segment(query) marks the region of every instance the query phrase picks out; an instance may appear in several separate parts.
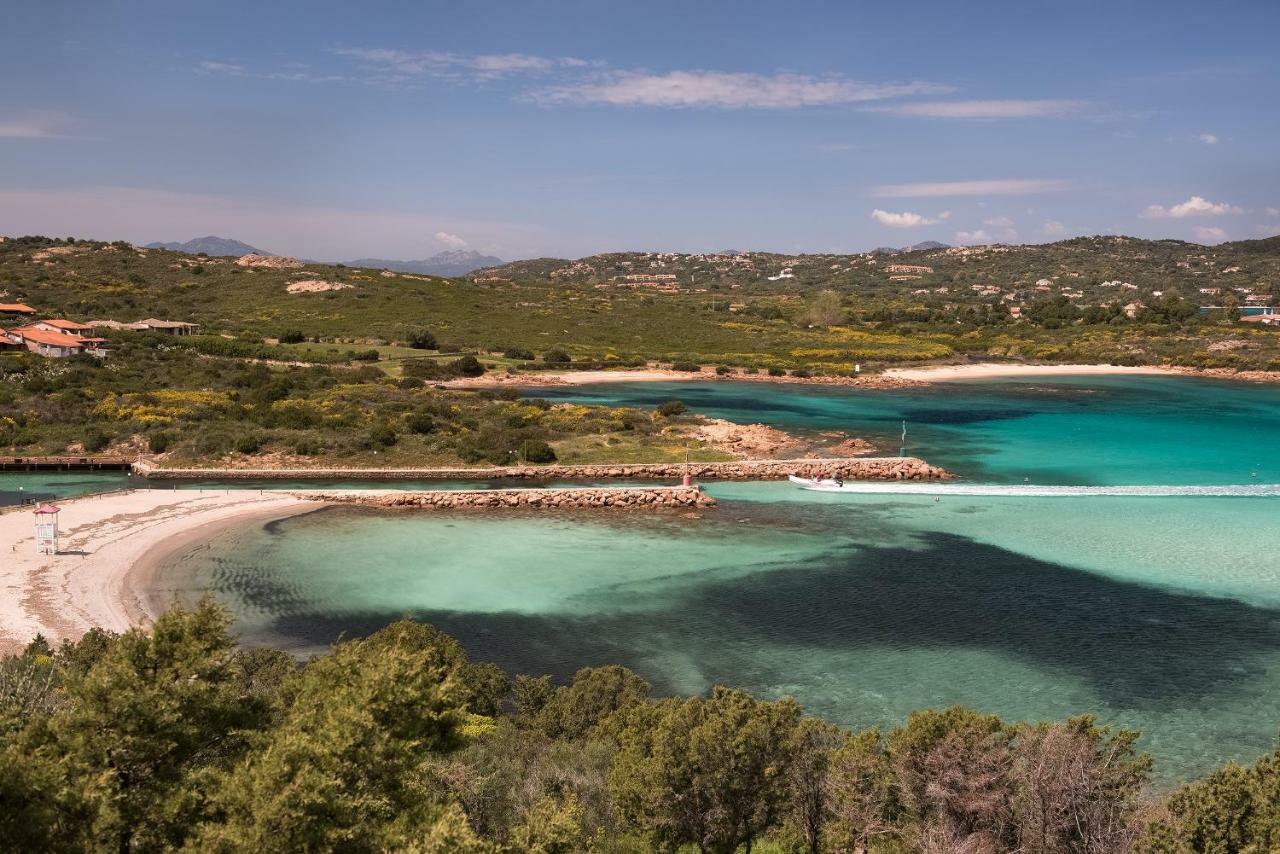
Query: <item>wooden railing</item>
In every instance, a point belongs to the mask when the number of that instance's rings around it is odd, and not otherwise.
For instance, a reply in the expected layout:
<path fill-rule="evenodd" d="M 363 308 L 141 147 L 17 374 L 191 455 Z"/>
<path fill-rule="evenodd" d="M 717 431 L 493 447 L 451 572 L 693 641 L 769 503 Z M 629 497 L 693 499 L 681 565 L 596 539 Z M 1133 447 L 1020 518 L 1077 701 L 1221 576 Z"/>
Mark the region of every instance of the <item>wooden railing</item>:
<path fill-rule="evenodd" d="M 120 457 L 71 456 L 0 457 L 0 471 L 76 470 L 131 470 L 134 461 L 130 458 Z"/>

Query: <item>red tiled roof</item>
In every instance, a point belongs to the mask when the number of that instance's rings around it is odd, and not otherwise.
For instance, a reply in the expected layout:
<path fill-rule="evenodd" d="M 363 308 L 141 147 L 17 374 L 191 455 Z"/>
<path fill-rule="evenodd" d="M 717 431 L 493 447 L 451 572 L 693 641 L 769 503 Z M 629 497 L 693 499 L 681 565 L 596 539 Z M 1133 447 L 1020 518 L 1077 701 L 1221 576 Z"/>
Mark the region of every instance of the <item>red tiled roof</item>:
<path fill-rule="evenodd" d="M 12 330 L 12 332 L 23 339 L 50 346 L 84 348 L 84 342 L 80 337 L 63 333 L 58 333 L 26 328 Z"/>
<path fill-rule="evenodd" d="M 9 313 L 35 313 L 35 309 L 24 304 L 6 304 L 0 303 L 0 312 Z"/>
<path fill-rule="evenodd" d="M 94 327 L 90 325 L 64 319 L 49 319 L 42 322 L 63 330 L 90 330 Z"/>

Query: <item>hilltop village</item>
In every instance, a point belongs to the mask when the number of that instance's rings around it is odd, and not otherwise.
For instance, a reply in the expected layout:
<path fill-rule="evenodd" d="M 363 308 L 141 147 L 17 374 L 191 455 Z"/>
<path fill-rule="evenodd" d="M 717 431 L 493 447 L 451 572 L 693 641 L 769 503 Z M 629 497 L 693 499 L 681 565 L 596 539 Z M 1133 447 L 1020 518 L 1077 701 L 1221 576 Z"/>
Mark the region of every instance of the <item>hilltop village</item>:
<path fill-rule="evenodd" d="M 589 285 L 602 290 L 639 289 L 658 294 L 772 291 L 780 289 L 849 288 L 866 297 L 892 296 L 931 309 L 949 310 L 976 304 L 997 306 L 1016 321 L 1037 304 L 1060 298 L 1081 309 L 1116 304 L 1129 320 L 1165 299 L 1176 298 L 1194 302 L 1203 311 L 1238 311 L 1245 322 L 1277 325 L 1274 290 L 1280 277 L 1275 257 L 1242 258 L 1237 248 L 1262 249 L 1267 240 L 1211 248 L 1173 241 L 1143 241 L 1121 237 L 1097 237 L 1033 246 L 988 245 L 907 250 L 879 250 L 857 254 L 780 255 L 766 252 L 674 253 L 623 253 L 599 255 L 574 261 L 543 259 L 506 264 L 472 273 L 471 280 L 481 284 L 547 279 L 558 282 Z M 745 303 L 735 303 L 730 308 L 745 309 Z"/>

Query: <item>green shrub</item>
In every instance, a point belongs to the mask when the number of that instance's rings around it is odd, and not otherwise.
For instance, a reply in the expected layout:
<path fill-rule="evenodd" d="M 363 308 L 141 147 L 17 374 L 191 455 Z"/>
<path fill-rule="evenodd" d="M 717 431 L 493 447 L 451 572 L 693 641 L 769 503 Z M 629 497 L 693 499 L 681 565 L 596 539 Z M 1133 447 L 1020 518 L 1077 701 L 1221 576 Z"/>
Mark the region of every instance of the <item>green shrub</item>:
<path fill-rule="evenodd" d="M 375 348 L 362 351 L 352 351 L 350 357 L 353 361 L 362 361 L 375 362 L 379 360 L 380 356 L 379 352 Z"/>
<path fill-rule="evenodd" d="M 249 455 L 257 453 L 262 446 L 263 442 L 261 437 L 253 434 L 247 434 L 236 439 L 234 447 L 237 452 L 242 454 Z"/>
<path fill-rule="evenodd" d="M 701 370 L 701 366 L 696 363 L 688 361 L 678 361 L 672 364 L 672 369 L 676 371 L 687 372 L 698 372 Z"/>
<path fill-rule="evenodd" d="M 299 438 L 293 442 L 291 449 L 293 454 L 300 456 L 316 456 L 323 452 L 323 445 L 314 439 L 304 438 Z"/>
<path fill-rule="evenodd" d="M 407 338 L 407 343 L 409 347 L 413 349 L 432 350 L 437 349 L 438 343 L 434 334 L 429 331 L 421 328 L 410 333 Z"/>
<path fill-rule="evenodd" d="M 786 372 L 785 370 L 779 367 L 769 367 L 767 372 L 769 376 L 774 377 L 780 377 L 785 376 Z"/>
<path fill-rule="evenodd" d="M 484 367 L 474 355 L 465 355 L 449 364 L 448 367 L 456 376 L 471 377 L 477 377 L 482 375 L 486 372 Z"/>
<path fill-rule="evenodd" d="M 406 422 L 406 426 L 409 431 L 413 433 L 422 435 L 432 433 L 436 428 L 435 419 L 430 413 L 424 412 L 418 412 L 409 416 Z"/>
<path fill-rule="evenodd" d="M 716 367 L 715 372 L 718 376 L 723 376 L 731 374 L 734 370 L 730 367 L 725 365 L 721 365 Z"/>
<path fill-rule="evenodd" d="M 561 349 L 551 349 L 543 353 L 543 360 L 545 364 L 566 365 L 571 362 L 571 357 L 567 352 Z"/>
<path fill-rule="evenodd" d="M 808 369 L 796 369 L 791 371 L 791 376 L 797 378 L 809 378 L 813 375 Z"/>
<path fill-rule="evenodd" d="M 661 416 L 670 418 L 687 412 L 687 406 L 683 401 L 677 400 L 670 400 L 661 404 L 656 407 L 656 412 Z"/>
<path fill-rule="evenodd" d="M 94 453 L 102 450 L 110 444 L 111 437 L 101 430 L 94 429 L 89 432 L 84 439 L 82 444 L 86 452 Z"/>
<path fill-rule="evenodd" d="M 151 453 L 161 454 L 167 451 L 171 444 L 172 440 L 170 434 L 163 432 L 157 432 L 151 434 L 148 438 L 148 448 Z"/>
<path fill-rule="evenodd" d="M 229 436 L 220 432 L 206 432 L 198 434 L 194 443 L 194 449 L 197 454 L 203 456 L 217 457 L 226 454 L 231 446 L 231 440 Z"/>
<path fill-rule="evenodd" d="M 372 446 L 379 448 L 386 448 L 395 445 L 398 440 L 395 430 L 388 425 L 379 425 L 371 430 L 369 436 L 369 440 Z"/>
<path fill-rule="evenodd" d="M 509 359 L 527 361 L 532 361 L 536 358 L 534 353 L 529 349 L 518 347 L 512 347 L 506 349 L 503 354 L 505 358 Z"/>
<path fill-rule="evenodd" d="M 301 343 L 306 340 L 304 333 L 298 330 L 287 330 L 279 335 L 278 339 L 281 344 L 292 344 Z"/>
<path fill-rule="evenodd" d="M 521 450 L 521 456 L 527 463 L 550 463 L 556 461 L 557 457 L 553 448 L 546 441 L 529 439 L 522 443 Z"/>

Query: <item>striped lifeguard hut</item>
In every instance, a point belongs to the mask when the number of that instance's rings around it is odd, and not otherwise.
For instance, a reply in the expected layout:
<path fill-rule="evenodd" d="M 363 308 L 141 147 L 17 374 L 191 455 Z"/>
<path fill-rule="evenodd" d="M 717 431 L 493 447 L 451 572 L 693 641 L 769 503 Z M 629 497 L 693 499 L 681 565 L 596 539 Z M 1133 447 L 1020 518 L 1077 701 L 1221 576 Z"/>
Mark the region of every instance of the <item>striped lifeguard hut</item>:
<path fill-rule="evenodd" d="M 46 503 L 37 507 L 34 512 L 36 549 L 38 554 L 58 554 L 58 515 L 61 509 L 54 505 Z"/>

